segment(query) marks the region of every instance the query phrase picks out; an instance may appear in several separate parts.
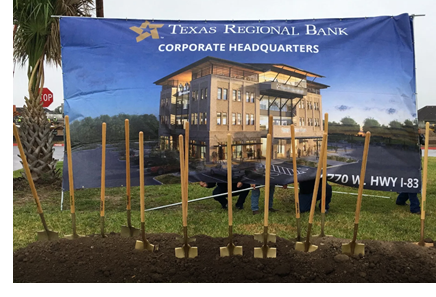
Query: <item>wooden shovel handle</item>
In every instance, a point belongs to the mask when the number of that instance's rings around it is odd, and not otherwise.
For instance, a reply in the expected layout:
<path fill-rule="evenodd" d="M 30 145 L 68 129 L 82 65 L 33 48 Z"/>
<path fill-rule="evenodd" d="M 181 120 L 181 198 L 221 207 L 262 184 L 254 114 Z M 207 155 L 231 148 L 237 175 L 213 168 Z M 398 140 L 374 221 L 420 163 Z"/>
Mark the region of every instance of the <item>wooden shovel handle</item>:
<path fill-rule="evenodd" d="M 70 134 L 69 117 L 70 116 L 66 115 L 65 118 L 66 141 L 67 147 L 67 156 L 69 183 L 70 203 L 71 213 L 74 214 L 75 212 L 75 206 L 74 187 L 73 170 L 72 161 L 71 140 Z"/>
<path fill-rule="evenodd" d="M 295 205 L 296 217 L 298 220 L 300 217 L 299 194 L 299 190 L 297 172 L 297 159 L 295 141 L 295 128 L 293 124 L 291 126 L 291 144 L 292 150 L 293 168 L 294 188 Z"/>
<path fill-rule="evenodd" d="M 371 133 L 370 132 L 366 132 L 365 139 L 363 157 L 362 161 L 360 177 L 359 182 L 358 194 L 356 206 L 355 220 L 355 224 L 359 224 L 359 220 L 361 205 L 363 193 L 364 184 L 366 169 L 367 162 L 367 158 L 369 147 Z"/>
<path fill-rule="evenodd" d="M 265 183 L 265 189 L 264 210 L 264 227 L 268 227 L 269 204 L 270 183 L 271 162 L 271 158 L 272 154 L 271 155 L 272 147 L 271 134 L 267 133 L 267 145 L 266 154 Z"/>
<path fill-rule="evenodd" d="M 429 122 L 426 122 L 425 139 L 424 153 L 423 168 L 422 190 L 421 195 L 421 218 L 422 222 L 425 218 L 426 204 L 427 182 L 428 158 L 429 135 Z M 423 230 L 423 225 L 422 228 Z"/>
<path fill-rule="evenodd" d="M 106 150 L 106 123 L 102 122 L 102 153 L 101 174 L 101 193 L 100 212 L 100 216 L 103 217 L 105 216 L 105 170 Z"/>
<path fill-rule="evenodd" d="M 131 210 L 131 191 L 130 187 L 131 187 L 130 166 L 130 152 L 129 125 L 129 121 L 127 118 L 125 121 L 125 148 L 126 154 L 125 152 L 126 164 L 126 188 L 127 204 L 126 208 L 127 210 Z"/>
<path fill-rule="evenodd" d="M 32 194 L 37 205 L 37 210 L 39 214 L 43 214 L 43 212 L 39 198 L 37 194 L 36 190 L 27 161 L 27 158 L 24 152 L 22 144 L 19 135 L 18 130 L 15 124 L 13 124 L 13 132 L 18 145 L 19 150 L 25 172 Z"/>
<path fill-rule="evenodd" d="M 227 181 L 228 201 L 228 210 L 229 226 L 232 226 L 233 217 L 232 208 L 232 156 L 232 149 L 231 151 L 232 138 L 231 134 L 227 134 Z"/>
<path fill-rule="evenodd" d="M 326 144 L 326 141 L 327 135 L 324 131 L 322 141 L 322 147 L 320 156 L 317 169 L 315 183 L 312 197 L 312 201 L 310 211 L 309 220 L 309 224 L 313 224 L 313 218 L 315 210 L 316 203 L 319 186 L 319 181 L 321 173 L 322 163 L 324 153 Z"/>
<path fill-rule="evenodd" d="M 184 158 L 184 146 L 183 135 L 179 135 L 179 150 L 180 166 L 181 184 L 181 188 L 182 208 L 182 213 L 183 227 L 187 227 L 187 218 L 185 214 L 185 198 L 184 200 L 185 192 L 185 176 L 184 165 L 185 167 Z"/>
<path fill-rule="evenodd" d="M 139 163 L 140 183 L 140 205 L 141 219 L 141 223 L 145 223 L 145 215 L 144 194 L 144 148 L 143 135 L 143 131 L 139 132 Z"/>
<path fill-rule="evenodd" d="M 185 156 L 184 161 L 184 169 L 185 173 L 184 178 L 185 196 L 184 194 L 185 204 L 185 213 L 186 223 L 187 225 L 188 209 L 188 192 L 189 172 L 189 140 L 190 138 L 189 133 L 190 129 L 189 122 L 185 122 L 185 148 L 184 152 Z"/>
<path fill-rule="evenodd" d="M 326 199 L 326 193 L 327 173 L 327 151 L 328 143 L 327 145 L 328 139 L 328 113 L 325 113 L 324 122 L 324 133 L 326 133 L 326 141 L 325 149 L 323 152 L 323 156 L 322 160 L 323 164 L 322 176 L 323 174 L 322 185 L 322 190 L 321 209 L 321 213 L 325 213 Z"/>

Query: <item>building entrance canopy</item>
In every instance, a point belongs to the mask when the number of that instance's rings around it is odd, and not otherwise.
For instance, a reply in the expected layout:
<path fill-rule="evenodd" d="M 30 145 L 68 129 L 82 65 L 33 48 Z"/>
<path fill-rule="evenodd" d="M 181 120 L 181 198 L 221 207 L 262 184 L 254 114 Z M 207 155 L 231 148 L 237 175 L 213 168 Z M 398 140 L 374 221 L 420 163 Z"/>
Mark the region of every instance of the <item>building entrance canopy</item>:
<path fill-rule="evenodd" d="M 283 98 L 291 98 L 300 97 L 300 98 L 307 95 L 307 89 L 305 88 L 284 84 L 277 82 L 263 82 L 265 83 L 260 83 L 259 86 L 260 94 L 263 95 L 273 96 Z"/>

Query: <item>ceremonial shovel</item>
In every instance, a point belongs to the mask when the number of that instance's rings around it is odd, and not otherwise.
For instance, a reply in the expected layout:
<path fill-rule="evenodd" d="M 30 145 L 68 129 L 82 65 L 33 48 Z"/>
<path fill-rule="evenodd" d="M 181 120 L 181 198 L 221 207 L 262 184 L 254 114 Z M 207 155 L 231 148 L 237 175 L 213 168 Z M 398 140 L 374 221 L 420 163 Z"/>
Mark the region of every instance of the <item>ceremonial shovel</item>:
<path fill-rule="evenodd" d="M 73 234 L 69 235 L 65 235 L 65 238 L 69 239 L 73 239 L 78 238 L 83 236 L 78 235 L 76 231 L 76 224 L 75 207 L 74 188 L 73 175 L 72 160 L 71 143 L 69 123 L 69 116 L 67 115 L 66 114 L 65 119 L 66 138 L 67 146 L 68 170 L 69 180 L 70 205 L 71 210 L 72 224 L 72 228 Z"/>
<path fill-rule="evenodd" d="M 365 139 L 363 157 L 362 161 L 360 177 L 359 182 L 358 194 L 356 206 L 355 219 L 353 238 L 351 242 L 347 244 L 342 244 L 342 253 L 350 255 L 360 255 L 358 254 L 364 255 L 365 250 L 364 249 L 364 244 L 360 243 L 356 243 L 357 236 L 358 230 L 358 226 L 360 213 L 364 182 L 366 170 L 368 149 L 369 149 L 370 136 L 371 134 L 370 132 L 366 132 Z"/>
<path fill-rule="evenodd" d="M 101 235 L 103 238 L 107 237 L 104 232 L 105 226 L 105 171 L 106 149 L 106 123 L 102 122 L 102 155 L 101 176 L 101 190 L 100 211 L 100 223 Z"/>
<path fill-rule="evenodd" d="M 126 191 L 127 205 L 126 209 L 127 215 L 127 226 L 121 226 L 121 230 L 120 235 L 126 237 L 135 237 L 141 233 L 139 229 L 133 227 L 131 223 L 131 206 L 130 177 L 130 158 L 129 135 L 129 121 L 127 118 L 125 121 L 125 137 L 126 155 L 125 153 L 126 161 Z"/>
<path fill-rule="evenodd" d="M 325 235 L 324 233 L 325 219 L 325 214 L 326 194 L 327 172 L 327 150 L 328 144 L 326 144 L 325 149 L 323 153 L 322 163 L 323 163 L 322 175 L 323 175 L 322 184 L 322 188 L 321 209 L 321 233 L 318 235 L 314 235 L 314 237 L 332 237 L 332 235 Z M 324 124 L 325 122 L 324 127 L 325 125 L 324 131 L 326 134 L 326 143 L 328 142 L 328 113 L 326 113 L 325 115 Z"/>
<path fill-rule="evenodd" d="M 420 236 L 420 240 L 417 244 L 421 246 L 429 247 L 434 245 L 435 244 L 427 243 L 424 240 L 424 228 L 426 203 L 427 183 L 427 178 L 428 160 L 428 156 L 429 134 L 429 122 L 426 122 L 425 141 L 424 153 L 423 172 L 422 186 L 421 199 L 421 223 Z"/>
<path fill-rule="evenodd" d="M 36 191 L 28 164 L 26 156 L 23 149 L 19 135 L 18 130 L 15 124 L 13 124 L 13 132 L 19 148 L 20 154 L 27 179 L 37 206 L 37 210 L 44 228 L 44 231 L 37 231 L 37 237 L 38 241 L 44 241 L 57 240 L 59 237 L 58 232 L 50 231 L 47 226 L 42 209 L 39 198 Z"/>
<path fill-rule="evenodd" d="M 140 201 L 141 223 L 141 234 L 142 240 L 137 240 L 135 245 L 135 249 L 139 250 L 143 250 L 145 249 L 149 251 L 154 251 L 154 245 L 149 243 L 145 236 L 145 216 L 144 193 L 144 154 L 143 156 L 144 150 L 143 145 L 144 143 L 143 138 L 143 134 L 142 130 L 139 134 L 139 160 L 140 182 Z"/>
<path fill-rule="evenodd" d="M 322 147 L 317 169 L 315 183 L 313 193 L 311 206 L 310 211 L 308 227 L 307 234 L 305 242 L 296 242 L 295 250 L 299 251 L 310 252 L 317 250 L 318 246 L 310 244 L 310 238 L 313 220 L 317 198 L 319 183 L 320 176 L 322 164 L 322 160 L 325 149 L 327 135 L 324 131 L 322 141 Z"/>
<path fill-rule="evenodd" d="M 223 257 L 237 255 L 243 255 L 242 246 L 236 246 L 233 244 L 232 219 L 233 219 L 232 212 L 232 167 L 232 152 L 231 147 L 232 139 L 231 134 L 227 134 L 227 174 L 228 196 L 228 209 L 229 231 L 229 244 L 225 247 L 220 247 L 220 256 Z"/>
<path fill-rule="evenodd" d="M 264 232 L 259 234 L 254 234 L 254 239 L 264 243 L 261 248 L 254 248 L 254 258 L 276 258 L 276 248 L 271 248 L 267 245 L 269 241 L 270 242 L 276 243 L 276 234 L 268 234 L 268 222 L 269 204 L 270 182 L 271 160 L 271 134 L 267 134 L 267 146 L 265 172 L 265 184 L 264 223 Z"/>
<path fill-rule="evenodd" d="M 185 126 L 185 150 L 183 143 L 183 136 L 179 134 L 179 152 L 180 160 L 181 182 L 182 209 L 183 236 L 181 240 L 183 244 L 182 247 L 175 248 L 175 256 L 178 258 L 194 258 L 198 256 L 198 251 L 197 247 L 192 247 L 188 244 L 196 239 L 190 239 L 189 240 L 187 230 L 188 200 L 188 176 L 189 172 L 188 168 L 189 164 L 189 125 L 186 121 Z"/>
<path fill-rule="evenodd" d="M 295 136 L 295 128 L 293 124 L 291 126 L 291 138 L 292 152 L 293 164 L 294 186 L 295 208 L 296 213 L 297 231 L 297 241 L 301 241 L 301 229 L 300 216 L 299 195 L 299 190 L 297 174 L 297 159 L 296 155 Z"/>

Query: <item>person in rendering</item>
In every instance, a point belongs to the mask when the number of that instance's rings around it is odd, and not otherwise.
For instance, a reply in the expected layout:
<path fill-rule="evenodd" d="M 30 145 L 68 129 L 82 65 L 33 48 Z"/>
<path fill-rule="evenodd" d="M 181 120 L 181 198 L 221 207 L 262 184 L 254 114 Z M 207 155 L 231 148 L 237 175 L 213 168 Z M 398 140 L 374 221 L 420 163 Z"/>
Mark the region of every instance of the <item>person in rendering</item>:
<path fill-rule="evenodd" d="M 259 206 L 260 188 L 256 188 L 256 184 L 253 184 L 249 185 L 253 188 L 251 192 L 251 208 L 254 216 L 255 215 L 259 213 Z M 271 184 L 270 186 L 269 197 L 269 212 L 277 212 L 278 210 L 273 208 L 273 201 L 275 189 L 275 185 Z M 283 188 L 286 189 L 288 185 L 284 185 Z"/>
<path fill-rule="evenodd" d="M 414 214 L 421 214 L 420 203 L 418 196 L 418 193 L 414 193 L 402 192 L 397 196 L 396 203 L 397 205 L 401 205 L 403 206 L 408 205 L 406 200 L 409 200 L 410 204 L 410 212 Z M 419 142 L 418 144 L 420 148 L 420 156 L 422 156 L 422 151 L 420 146 L 425 145 L 425 135 L 423 134 L 421 129 L 418 129 L 419 138 Z"/>
<path fill-rule="evenodd" d="M 201 181 L 200 186 L 207 188 L 214 188 L 212 195 L 218 195 L 218 196 L 214 197 L 214 200 L 218 201 L 223 209 L 227 209 L 228 200 L 227 199 L 227 183 L 209 183 Z M 245 201 L 249 191 L 247 190 L 237 193 L 235 193 L 231 196 L 239 196 L 235 205 L 237 209 L 242 210 Z M 245 184 L 241 182 L 232 183 L 232 192 L 237 190 L 249 188 L 250 186 L 249 184 Z M 219 194 L 224 194 L 220 196 Z"/>
<path fill-rule="evenodd" d="M 315 183 L 315 179 L 311 180 L 299 182 L 299 193 L 300 213 L 310 211 Z M 326 181 L 326 196 L 325 209 L 325 213 L 328 213 L 329 207 L 332 197 L 332 188 Z M 317 201 L 319 201 L 319 207 L 321 210 L 322 187 L 322 178 L 320 178 L 317 196 Z"/>

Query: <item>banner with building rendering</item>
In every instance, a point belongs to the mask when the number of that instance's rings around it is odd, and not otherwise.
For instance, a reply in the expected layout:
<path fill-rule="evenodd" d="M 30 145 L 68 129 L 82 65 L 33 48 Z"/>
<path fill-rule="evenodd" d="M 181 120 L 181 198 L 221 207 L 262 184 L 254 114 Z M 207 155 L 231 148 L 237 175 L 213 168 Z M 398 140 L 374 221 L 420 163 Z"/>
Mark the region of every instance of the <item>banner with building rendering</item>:
<path fill-rule="evenodd" d="M 145 185 L 164 184 L 166 175 L 177 179 L 179 169 L 178 136 L 184 134 L 184 122 L 190 123 L 189 143 L 190 181 L 227 182 L 227 146 L 231 145 L 231 161 L 234 181 L 252 184 L 264 184 L 266 141 L 269 115 L 273 117 L 273 155 L 271 169 L 271 182 L 275 184 L 293 183 L 292 151 L 297 152 L 298 181 L 314 179 L 320 151 L 324 117 L 328 112 L 328 181 L 358 187 L 365 131 L 372 133 L 364 188 L 389 191 L 419 192 L 421 187 L 420 158 L 416 113 L 414 59 L 412 18 L 403 14 L 398 16 L 334 19 L 232 21 L 196 21 L 86 18 L 62 17 L 60 21 L 65 111 L 71 120 L 72 154 L 75 188 L 100 187 L 102 158 L 102 122 L 107 124 L 105 178 L 107 188 L 126 185 L 125 119 L 129 120 L 131 186 L 139 186 L 139 131 L 144 133 L 144 147 Z M 297 143 L 292 147 L 290 129 L 292 123 L 295 127 Z M 64 188 L 68 189 L 67 161 L 64 165 Z M 227 133 L 232 135 L 232 143 L 227 143 Z"/>

